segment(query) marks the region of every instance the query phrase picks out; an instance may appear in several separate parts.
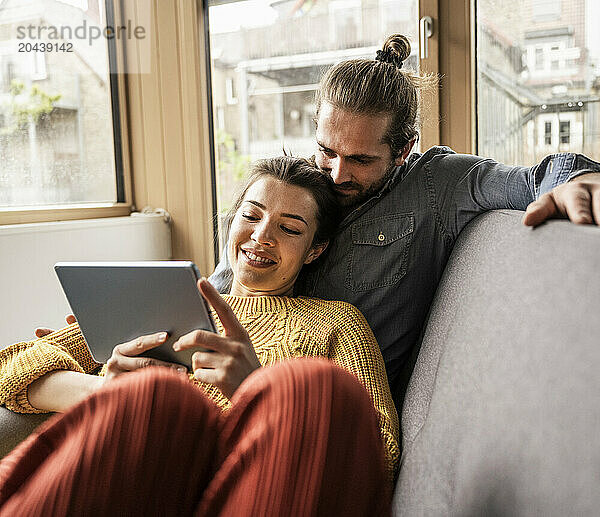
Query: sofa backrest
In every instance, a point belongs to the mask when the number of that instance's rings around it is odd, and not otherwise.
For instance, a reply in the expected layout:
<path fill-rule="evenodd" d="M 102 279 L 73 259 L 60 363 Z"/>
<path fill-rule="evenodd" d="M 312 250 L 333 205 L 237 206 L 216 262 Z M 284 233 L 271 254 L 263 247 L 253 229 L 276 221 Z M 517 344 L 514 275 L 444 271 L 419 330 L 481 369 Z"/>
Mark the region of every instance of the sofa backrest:
<path fill-rule="evenodd" d="M 521 224 L 522 211 L 493 211 L 477 218 L 462 232 L 452 254 L 433 303 L 419 356 L 410 382 L 402 413 L 403 459 L 394 501 L 395 515 L 593 515 L 600 506 L 599 478 L 600 474 L 600 228 L 589 226 L 578 226 L 562 220 L 548 222 L 533 230 Z"/>

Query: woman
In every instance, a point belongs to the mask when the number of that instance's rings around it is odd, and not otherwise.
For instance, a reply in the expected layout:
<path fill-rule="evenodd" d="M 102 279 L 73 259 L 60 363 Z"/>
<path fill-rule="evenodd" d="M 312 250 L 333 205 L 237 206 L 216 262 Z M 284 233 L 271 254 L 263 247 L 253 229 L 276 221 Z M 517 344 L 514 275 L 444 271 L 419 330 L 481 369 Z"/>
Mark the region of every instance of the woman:
<path fill-rule="evenodd" d="M 226 479 L 240 487 L 240 481 L 263 459 L 273 468 L 258 469 L 260 475 L 270 471 L 268 486 L 275 487 L 282 479 L 259 446 L 275 441 L 280 450 L 292 451 L 285 468 L 304 467 L 306 480 L 322 474 L 321 484 L 349 459 L 341 460 L 340 452 L 369 455 L 369 461 L 359 463 L 377 479 L 378 453 L 365 452 L 362 444 L 347 445 L 353 434 L 368 436 L 369 409 L 347 422 L 344 415 L 364 406 L 360 393 L 344 375 L 319 362 L 293 361 L 277 367 L 263 368 L 292 358 L 305 357 L 326 358 L 353 374 L 370 394 L 370 407 L 375 407 L 389 473 L 394 471 L 398 461 L 398 423 L 378 346 L 363 316 L 353 307 L 345 303 L 293 297 L 293 286 L 302 266 L 320 257 L 336 227 L 336 201 L 327 178 L 305 160 L 285 157 L 258 162 L 245 190 L 235 203 L 227 251 L 234 275 L 230 294 L 221 297 L 204 278 L 198 282 L 199 289 L 212 306 L 221 335 L 197 330 L 182 337 L 173 345 L 175 349 L 203 348 L 193 354 L 191 377 L 219 407 L 228 409 L 222 417 L 216 416 L 199 389 L 191 396 L 182 376 L 169 375 L 166 368 L 145 370 L 142 375 L 120 376 L 125 372 L 153 365 L 176 367 L 137 355 L 162 343 L 167 337 L 159 333 L 116 346 L 100 376 L 91 374 L 99 366 L 93 362 L 76 324 L 29 343 L 18 343 L 0 352 L 0 402 L 18 412 L 64 411 L 83 400 L 64 416 L 64 421 L 75 421 L 76 432 L 63 422 L 50 429 L 62 437 L 52 451 L 69 448 L 74 433 L 86 438 L 93 433 L 102 444 L 90 452 L 86 440 L 66 457 L 90 455 L 96 459 L 110 457 L 124 465 L 141 464 L 139 455 L 125 461 L 128 456 L 127 435 L 118 429 L 111 433 L 103 421 L 118 417 L 119 423 L 138 416 L 143 400 L 156 412 L 157 393 L 170 398 L 161 411 L 172 411 L 172 400 L 177 400 L 178 414 L 186 417 L 179 425 L 187 425 L 188 410 L 183 409 L 184 399 L 195 408 L 207 405 L 206 414 L 192 436 L 208 433 L 217 444 L 218 458 L 202 459 L 210 466 L 207 479 L 194 484 L 205 488 L 193 497 L 208 514 L 234 504 Z M 22 472 L 43 474 L 45 466 L 27 461 L 47 438 L 34 435 L 7 458 L 0 469 L 0 503 L 20 504 Z M 304 437 L 316 432 L 313 444 L 327 443 L 323 453 L 299 454 Z M 329 499 L 319 492 L 326 485 L 318 484 L 301 498 L 326 508 Z M 248 423 L 255 418 L 262 423 L 271 413 L 279 415 L 269 431 Z M 260 435 L 252 445 L 252 461 L 239 459 L 249 436 Z M 286 421 L 290 424 L 283 442 L 270 434 Z M 222 443 L 225 428 L 234 433 L 249 429 L 227 445 Z M 346 445 L 337 451 L 336 461 L 326 461 L 336 440 Z M 165 467 L 171 454 L 163 453 L 149 463 Z M 64 491 L 53 492 L 67 510 L 73 503 L 69 498 L 65 504 Z M 246 417 L 256 405 L 266 410 L 259 417 Z M 284 484 L 287 492 L 296 494 L 300 488 L 288 480 Z M 68 479 L 90 479 L 90 468 Z M 146 386 L 154 395 L 140 397 L 139 386 Z M 310 426 L 294 438 L 294 426 Z M 332 424 L 318 432 L 314 428 L 326 421 Z M 284 387 L 291 382 L 295 387 L 286 397 Z M 261 500 L 256 494 L 257 478 L 251 479 L 256 501 Z M 287 419 L 295 407 L 302 411 L 296 417 Z M 188 456 L 189 447 L 181 447 L 177 454 Z M 344 477 L 352 479 L 361 474 L 346 471 Z M 334 396 L 339 383 L 347 387 Z M 178 432 L 177 442 L 183 441 L 184 432 Z M 279 509 L 290 511 L 289 501 Z M 104 410 L 89 410 L 90 403 Z M 315 416 L 314 423 L 306 422 L 308 416 Z M 359 495 L 343 496 L 346 502 Z M 207 422 L 215 421 L 216 433 Z M 149 442 L 139 454 L 147 454 Z M 338 478 L 338 484 L 345 485 L 347 480 Z M 108 443 L 120 449 L 117 455 Z M 321 440 L 324 432 L 331 440 Z M 339 508 L 340 496 L 335 496 Z"/>

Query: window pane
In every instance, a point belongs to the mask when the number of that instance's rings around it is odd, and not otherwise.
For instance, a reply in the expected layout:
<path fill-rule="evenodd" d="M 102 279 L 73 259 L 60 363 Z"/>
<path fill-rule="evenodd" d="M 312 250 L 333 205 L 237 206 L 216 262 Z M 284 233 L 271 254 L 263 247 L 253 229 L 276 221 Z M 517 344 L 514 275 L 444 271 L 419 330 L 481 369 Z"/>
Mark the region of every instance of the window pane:
<path fill-rule="evenodd" d="M 559 132 L 560 143 L 562 143 L 566 144 L 570 143 L 570 121 L 561 121 L 560 124 L 560 134 Z"/>
<path fill-rule="evenodd" d="M 407 35 L 414 49 L 407 66 L 413 69 L 417 68 L 417 0 L 380 0 L 367 4 L 358 0 L 247 0 L 225 3 L 213 0 L 209 4 L 209 19 L 213 107 L 216 147 L 218 207 L 221 214 L 229 208 L 237 185 L 243 179 L 250 161 L 282 154 L 284 148 L 297 156 L 310 157 L 314 152 L 314 94 L 322 72 L 336 62 L 353 58 L 373 58 L 387 36 L 396 32 Z"/>
<path fill-rule="evenodd" d="M 8 0 L 0 3 L 0 207 L 64 204 L 87 202 L 117 202 L 115 158 L 107 39 L 103 37 L 91 38 L 93 28 L 106 27 L 104 0 Z"/>
<path fill-rule="evenodd" d="M 552 122 L 547 120 L 544 124 L 544 139 L 545 145 L 552 145 Z"/>
<path fill-rule="evenodd" d="M 600 16 L 600 3 L 596 0 L 572 0 L 568 2 L 556 0 L 477 0 L 477 79 L 478 153 L 508 163 L 529 165 L 538 162 L 547 154 L 566 151 L 580 152 L 600 161 L 600 32 L 596 26 Z"/>

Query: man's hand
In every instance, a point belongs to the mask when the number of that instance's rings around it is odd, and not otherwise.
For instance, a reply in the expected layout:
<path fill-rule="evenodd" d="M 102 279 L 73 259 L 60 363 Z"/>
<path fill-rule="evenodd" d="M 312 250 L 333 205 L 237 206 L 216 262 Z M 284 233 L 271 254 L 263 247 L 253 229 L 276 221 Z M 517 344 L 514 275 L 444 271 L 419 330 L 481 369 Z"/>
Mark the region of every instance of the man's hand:
<path fill-rule="evenodd" d="M 44 327 L 39 327 L 34 330 L 36 338 L 41 338 L 45 336 L 54 332 L 56 331 L 53 329 L 48 328 Z M 74 315 L 70 314 L 65 317 L 65 318 L 67 325 L 70 325 L 76 322 L 76 319 Z"/>
<path fill-rule="evenodd" d="M 107 369 L 105 375 L 105 380 L 108 381 L 123 373 L 151 366 L 162 366 L 174 369 L 184 374 L 188 371 L 184 366 L 147 357 L 139 357 L 139 354 L 151 349 L 159 346 L 166 341 L 169 335 L 165 332 L 158 333 L 139 337 L 131 341 L 115 346 L 112 354 L 107 363 Z"/>
<path fill-rule="evenodd" d="M 536 226 L 550 218 L 567 217 L 575 224 L 595 224 L 600 225 L 600 173 L 592 172 L 577 177 L 571 181 L 556 187 L 529 205 L 523 218 L 523 224 L 530 226 Z"/>
<path fill-rule="evenodd" d="M 203 296 L 215 309 L 224 327 L 224 336 L 202 330 L 195 330 L 181 337 L 173 346 L 176 351 L 193 348 L 202 348 L 206 351 L 196 351 L 192 357 L 192 365 L 195 379 L 217 386 L 226 397 L 230 398 L 245 378 L 261 366 L 247 332 L 237 318 L 230 307 L 211 284 L 203 278 L 198 281 L 198 287 Z"/>

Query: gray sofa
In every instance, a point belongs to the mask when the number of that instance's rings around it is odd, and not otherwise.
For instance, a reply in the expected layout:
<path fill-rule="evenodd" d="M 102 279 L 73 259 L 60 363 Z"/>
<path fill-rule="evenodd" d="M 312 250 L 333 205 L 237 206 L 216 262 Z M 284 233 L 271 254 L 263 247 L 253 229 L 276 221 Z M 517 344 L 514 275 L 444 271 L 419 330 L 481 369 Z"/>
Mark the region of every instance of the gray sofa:
<path fill-rule="evenodd" d="M 448 264 L 431 309 L 419 356 L 411 378 L 402 411 L 403 459 L 394 499 L 395 514 L 411 516 L 430 515 L 531 515 L 556 516 L 600 514 L 600 228 L 574 225 L 566 221 L 552 221 L 532 230 L 520 224 L 521 212 L 497 211 L 479 217 L 462 232 Z"/>
<path fill-rule="evenodd" d="M 521 212 L 495 211 L 476 218 L 462 233 L 450 259 L 434 301 L 402 412 L 403 459 L 394 497 L 394 515 L 438 515 L 594 515 L 600 513 L 600 228 L 573 225 L 566 221 L 553 221 L 533 230 L 520 224 Z M 0 444 L 4 455 L 40 418 L 15 415 L 2 408 Z"/>

